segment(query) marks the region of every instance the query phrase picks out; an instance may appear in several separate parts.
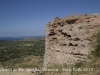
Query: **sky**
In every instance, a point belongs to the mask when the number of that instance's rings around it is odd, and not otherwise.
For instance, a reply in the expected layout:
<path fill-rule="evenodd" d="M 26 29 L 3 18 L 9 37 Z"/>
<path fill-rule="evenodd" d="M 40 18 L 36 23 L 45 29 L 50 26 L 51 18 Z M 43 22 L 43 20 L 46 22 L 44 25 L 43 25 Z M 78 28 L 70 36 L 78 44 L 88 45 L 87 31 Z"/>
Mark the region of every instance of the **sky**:
<path fill-rule="evenodd" d="M 45 36 L 46 30 L 46 24 L 49 22 L 53 21 L 55 17 L 66 18 L 64 17 L 69 16 L 75 14 L 85 14 L 85 13 L 89 14 L 100 13 L 100 0 L 0 0 L 0 37 L 4 37 L 17 36 Z"/>

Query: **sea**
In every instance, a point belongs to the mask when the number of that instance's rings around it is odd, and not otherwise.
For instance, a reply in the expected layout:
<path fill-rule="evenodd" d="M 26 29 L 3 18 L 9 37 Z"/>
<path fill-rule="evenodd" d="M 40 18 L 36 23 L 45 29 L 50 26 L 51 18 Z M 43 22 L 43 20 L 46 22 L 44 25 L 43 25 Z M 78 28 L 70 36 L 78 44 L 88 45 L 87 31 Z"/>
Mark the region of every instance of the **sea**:
<path fill-rule="evenodd" d="M 45 36 L 22 36 L 20 37 L 0 37 L 0 40 L 4 40 L 11 41 L 17 41 L 22 40 L 26 38 L 31 38 L 29 39 L 34 38 L 45 38 Z"/>

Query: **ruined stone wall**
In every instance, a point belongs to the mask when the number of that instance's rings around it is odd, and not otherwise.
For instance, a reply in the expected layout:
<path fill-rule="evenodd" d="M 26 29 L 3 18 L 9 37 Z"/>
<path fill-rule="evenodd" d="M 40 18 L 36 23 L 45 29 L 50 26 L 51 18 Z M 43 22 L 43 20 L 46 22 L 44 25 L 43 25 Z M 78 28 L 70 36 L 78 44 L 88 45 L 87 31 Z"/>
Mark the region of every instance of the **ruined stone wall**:
<path fill-rule="evenodd" d="M 60 19 L 62 18 L 57 17 L 53 20 L 55 21 L 49 22 L 46 26 L 46 40 L 45 47 L 46 45 L 45 49 L 44 62 L 44 67 L 50 66 L 55 64 L 59 64 L 61 65 L 65 64 L 70 65 L 75 63 L 76 62 L 82 61 L 86 61 L 88 54 L 90 54 L 94 49 L 91 44 L 95 43 L 96 42 L 92 40 L 94 39 L 92 39 L 94 35 L 95 35 L 97 30 L 99 30 L 100 24 L 100 15 L 96 14 L 92 14 L 94 15 L 85 15 L 75 16 L 71 16 L 64 18 Z"/>

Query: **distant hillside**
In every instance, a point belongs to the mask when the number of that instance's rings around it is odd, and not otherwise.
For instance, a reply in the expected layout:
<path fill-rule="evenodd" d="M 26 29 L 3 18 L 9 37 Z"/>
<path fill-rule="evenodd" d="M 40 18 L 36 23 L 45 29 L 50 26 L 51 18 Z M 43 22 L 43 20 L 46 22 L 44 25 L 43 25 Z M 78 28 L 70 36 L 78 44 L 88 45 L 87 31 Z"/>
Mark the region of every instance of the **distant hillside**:
<path fill-rule="evenodd" d="M 22 40 L 27 38 L 31 39 L 29 38 L 44 38 L 46 36 L 23 36 L 19 37 L 0 37 L 0 40 L 7 40 L 11 41 L 16 40 Z"/>

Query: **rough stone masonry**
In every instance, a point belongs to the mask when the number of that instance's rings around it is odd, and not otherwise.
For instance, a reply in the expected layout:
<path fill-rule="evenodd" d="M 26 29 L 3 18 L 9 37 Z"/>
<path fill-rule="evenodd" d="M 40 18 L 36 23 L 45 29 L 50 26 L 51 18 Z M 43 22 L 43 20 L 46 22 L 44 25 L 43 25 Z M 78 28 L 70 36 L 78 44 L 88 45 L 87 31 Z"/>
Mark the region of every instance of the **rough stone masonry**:
<path fill-rule="evenodd" d="M 99 29 L 100 25 L 100 15 L 98 14 L 93 14 L 89 15 L 85 14 L 84 15 L 74 16 L 69 16 L 65 18 L 61 18 L 57 17 L 51 22 L 49 22 L 46 26 L 46 40 L 45 47 L 46 45 L 45 49 L 44 62 L 44 67 L 46 67 L 51 66 L 56 64 L 57 66 L 58 64 L 61 65 L 65 64 L 68 65 L 75 64 L 77 62 L 81 61 L 85 61 L 87 60 L 87 56 L 92 52 L 90 51 L 94 51 L 94 48 L 92 46 L 93 43 L 95 43 L 95 41 L 93 41 L 93 35 L 94 37 L 96 33 Z"/>

